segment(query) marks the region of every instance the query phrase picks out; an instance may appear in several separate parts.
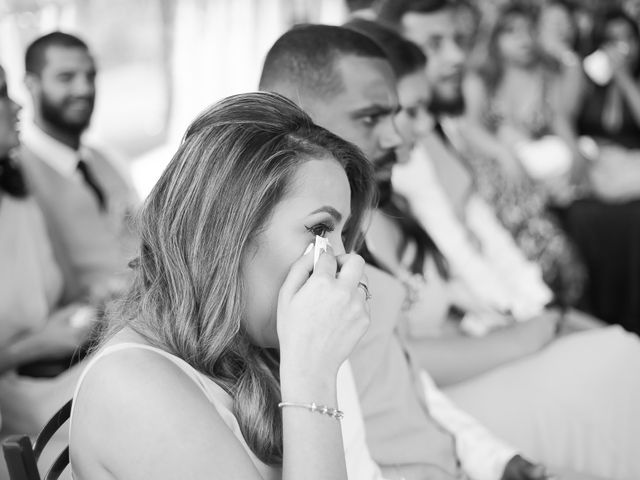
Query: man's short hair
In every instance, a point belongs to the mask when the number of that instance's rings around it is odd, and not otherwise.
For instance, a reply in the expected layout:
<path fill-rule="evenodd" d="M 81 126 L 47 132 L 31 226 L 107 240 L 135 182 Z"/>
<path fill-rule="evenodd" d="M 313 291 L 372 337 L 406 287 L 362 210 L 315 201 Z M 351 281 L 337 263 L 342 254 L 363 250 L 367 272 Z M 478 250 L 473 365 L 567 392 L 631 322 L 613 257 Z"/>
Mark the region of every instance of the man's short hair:
<path fill-rule="evenodd" d="M 339 91 L 342 87 L 342 80 L 335 67 L 336 61 L 346 56 L 386 59 L 384 51 L 369 37 L 352 30 L 336 26 L 304 24 L 292 28 L 281 36 L 270 49 L 265 60 L 259 86 L 260 90 L 281 92 L 282 86 L 293 86 L 297 90 L 313 94 L 320 98 L 324 98 Z"/>
<path fill-rule="evenodd" d="M 76 48 L 80 48 L 88 51 L 89 49 L 86 43 L 76 36 L 58 31 L 56 31 L 40 37 L 33 41 L 27 48 L 25 56 L 25 69 L 27 73 L 39 75 L 44 67 L 45 63 L 45 55 L 47 50 L 51 47 Z"/>
<path fill-rule="evenodd" d="M 363 19 L 354 19 L 343 25 L 346 28 L 354 30 L 367 36 L 376 42 L 384 52 L 397 78 L 399 79 L 407 75 L 423 69 L 427 63 L 427 58 L 419 47 L 396 32 L 376 22 Z"/>
<path fill-rule="evenodd" d="M 403 15 L 411 12 L 427 14 L 437 12 L 441 10 L 453 7 L 452 0 L 384 0 L 379 9 L 378 20 L 382 23 L 393 29 L 400 30 Z"/>

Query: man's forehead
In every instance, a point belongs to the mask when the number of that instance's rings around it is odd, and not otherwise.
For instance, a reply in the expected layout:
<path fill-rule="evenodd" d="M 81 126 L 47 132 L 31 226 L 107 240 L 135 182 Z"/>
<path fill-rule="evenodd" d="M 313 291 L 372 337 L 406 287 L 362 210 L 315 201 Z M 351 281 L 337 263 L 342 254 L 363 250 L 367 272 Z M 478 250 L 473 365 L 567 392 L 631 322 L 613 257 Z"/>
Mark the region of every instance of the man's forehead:
<path fill-rule="evenodd" d="M 454 14 L 453 10 L 449 8 L 430 13 L 408 12 L 402 18 L 402 26 L 404 35 L 420 46 L 430 38 L 436 36 L 450 36 L 455 34 L 455 29 Z"/>
<path fill-rule="evenodd" d="M 85 68 L 93 68 L 95 67 L 93 59 L 89 52 L 83 48 L 77 47 L 71 47 L 51 46 L 45 50 L 45 61 L 44 68 L 61 69 L 74 69 L 78 67 Z"/>
<path fill-rule="evenodd" d="M 336 70 L 341 77 L 342 91 L 336 96 L 336 100 L 342 103 L 351 110 L 365 108 L 375 105 L 395 110 L 398 103 L 395 77 L 390 65 L 386 59 L 354 56 L 345 56 L 336 61 Z"/>

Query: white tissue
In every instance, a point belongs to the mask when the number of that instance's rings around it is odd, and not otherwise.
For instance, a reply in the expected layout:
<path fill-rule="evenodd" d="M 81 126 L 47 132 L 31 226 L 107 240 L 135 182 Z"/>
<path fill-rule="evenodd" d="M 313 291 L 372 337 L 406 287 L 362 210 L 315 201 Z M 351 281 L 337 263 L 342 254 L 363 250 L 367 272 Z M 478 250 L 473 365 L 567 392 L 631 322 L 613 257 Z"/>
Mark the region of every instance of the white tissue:
<path fill-rule="evenodd" d="M 317 236 L 315 237 L 314 256 L 314 268 L 322 251 L 325 252 L 330 244 L 327 238 Z"/>

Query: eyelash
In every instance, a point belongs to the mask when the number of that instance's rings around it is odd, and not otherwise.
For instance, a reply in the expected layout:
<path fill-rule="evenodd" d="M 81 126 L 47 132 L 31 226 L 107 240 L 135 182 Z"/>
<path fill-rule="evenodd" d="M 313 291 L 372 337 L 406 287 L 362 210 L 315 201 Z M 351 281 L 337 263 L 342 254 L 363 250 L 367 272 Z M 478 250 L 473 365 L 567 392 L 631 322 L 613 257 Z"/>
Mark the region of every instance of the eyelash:
<path fill-rule="evenodd" d="M 317 235 L 323 237 L 328 233 L 332 232 L 335 228 L 334 226 L 329 224 L 323 223 L 319 223 L 311 226 L 305 226 L 306 230 L 310 233 L 315 236 Z"/>

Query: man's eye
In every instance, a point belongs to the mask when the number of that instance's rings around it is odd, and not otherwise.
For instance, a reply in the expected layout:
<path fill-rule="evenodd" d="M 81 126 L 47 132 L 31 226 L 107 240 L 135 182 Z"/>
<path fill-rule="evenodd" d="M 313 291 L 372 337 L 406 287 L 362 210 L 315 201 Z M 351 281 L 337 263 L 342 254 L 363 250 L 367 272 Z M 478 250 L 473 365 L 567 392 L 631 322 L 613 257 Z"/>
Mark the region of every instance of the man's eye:
<path fill-rule="evenodd" d="M 363 124 L 369 127 L 373 127 L 374 126 L 379 122 L 380 116 L 381 115 L 369 115 L 362 117 L 361 120 Z"/>

